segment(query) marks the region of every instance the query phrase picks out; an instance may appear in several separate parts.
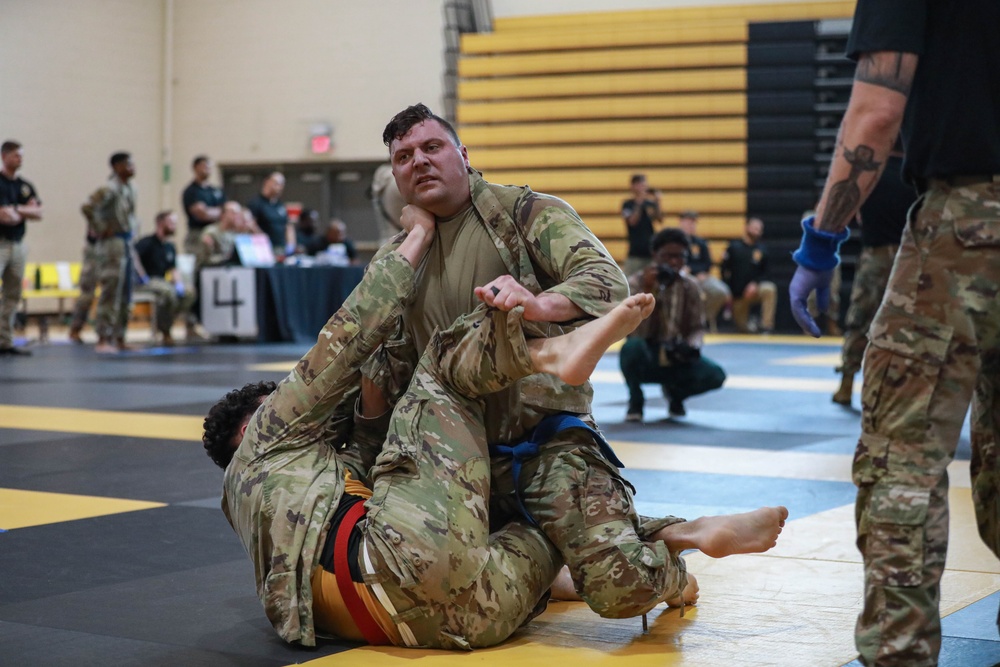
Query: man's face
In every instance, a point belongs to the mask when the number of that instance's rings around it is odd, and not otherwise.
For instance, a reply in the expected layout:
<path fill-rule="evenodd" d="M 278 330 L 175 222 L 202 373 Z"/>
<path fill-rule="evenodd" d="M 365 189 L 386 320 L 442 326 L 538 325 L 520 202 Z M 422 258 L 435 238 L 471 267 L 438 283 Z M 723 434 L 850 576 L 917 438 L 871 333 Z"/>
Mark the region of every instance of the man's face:
<path fill-rule="evenodd" d="M 16 173 L 21 167 L 23 159 L 23 153 L 21 148 L 3 154 L 2 161 L 4 170 L 10 173 Z"/>
<path fill-rule="evenodd" d="M 635 197 L 644 197 L 648 190 L 647 180 L 643 179 L 631 184 L 631 188 L 632 192 Z"/>
<path fill-rule="evenodd" d="M 755 218 L 747 221 L 746 230 L 747 234 L 752 240 L 756 241 L 763 237 L 764 227 L 763 221 Z"/>
<path fill-rule="evenodd" d="M 470 165 L 465 147 L 456 145 L 445 128 L 436 121 L 426 120 L 412 127 L 406 135 L 391 142 L 390 153 L 393 174 L 401 195 L 406 202 L 424 209 L 440 217 L 447 217 L 457 213 L 467 206 L 471 198 L 468 176 Z"/>
<path fill-rule="evenodd" d="M 122 162 L 117 163 L 114 167 L 115 174 L 124 182 L 126 182 L 134 177 L 135 173 L 135 166 L 133 160 L 130 158 Z"/>
<path fill-rule="evenodd" d="M 285 179 L 283 175 L 279 174 L 273 174 L 265 180 L 262 190 L 264 196 L 270 199 L 277 199 L 282 195 L 285 184 Z"/>
<path fill-rule="evenodd" d="M 176 214 L 171 214 L 161 221 L 164 239 L 172 236 L 176 233 L 177 223 L 177 218 Z"/>
<path fill-rule="evenodd" d="M 196 180 L 203 181 L 209 179 L 213 165 L 210 160 L 205 160 L 197 163 L 194 168 L 194 172 Z"/>
<path fill-rule="evenodd" d="M 686 249 L 683 245 L 675 243 L 666 243 L 657 250 L 654 254 L 654 262 L 657 264 L 666 264 L 676 271 L 680 271 L 684 266 L 686 261 L 687 255 Z"/>
<path fill-rule="evenodd" d="M 223 207 L 222 213 L 220 217 L 220 225 L 223 229 L 232 230 L 236 229 L 241 224 L 242 214 L 242 208 L 237 202 L 227 202 Z"/>
<path fill-rule="evenodd" d="M 679 227 L 686 235 L 690 236 L 695 235 L 697 224 L 697 218 L 687 217 L 679 217 Z"/>

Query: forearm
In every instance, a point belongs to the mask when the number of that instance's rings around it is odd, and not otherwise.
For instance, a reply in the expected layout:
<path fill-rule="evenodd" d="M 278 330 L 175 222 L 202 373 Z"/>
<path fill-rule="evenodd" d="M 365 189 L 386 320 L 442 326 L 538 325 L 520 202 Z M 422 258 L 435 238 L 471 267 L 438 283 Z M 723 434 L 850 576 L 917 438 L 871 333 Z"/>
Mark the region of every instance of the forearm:
<path fill-rule="evenodd" d="M 816 213 L 814 230 L 837 234 L 844 230 L 876 185 L 898 135 L 917 62 L 917 55 L 902 53 L 881 52 L 864 55 L 859 62 L 848 108 L 842 123 L 826 183 Z"/>
<path fill-rule="evenodd" d="M 532 321 L 561 323 L 585 317 L 587 313 L 565 296 L 557 293 L 544 292 L 536 296 L 530 313 L 526 308 L 525 319 Z"/>
<path fill-rule="evenodd" d="M 25 220 L 41 220 L 43 211 L 41 204 L 28 202 L 30 203 L 17 205 L 15 208 L 16 212 Z"/>

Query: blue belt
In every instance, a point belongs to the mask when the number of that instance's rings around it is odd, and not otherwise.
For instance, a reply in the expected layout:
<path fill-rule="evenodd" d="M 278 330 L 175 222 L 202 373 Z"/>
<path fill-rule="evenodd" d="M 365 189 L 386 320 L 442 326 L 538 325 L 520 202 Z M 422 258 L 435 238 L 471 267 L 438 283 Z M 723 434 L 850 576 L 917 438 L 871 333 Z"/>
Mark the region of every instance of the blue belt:
<path fill-rule="evenodd" d="M 512 446 L 500 444 L 489 445 L 489 453 L 493 456 L 510 456 L 512 460 L 512 470 L 515 496 L 522 514 L 532 525 L 539 526 L 524 505 L 519 482 L 521 469 L 524 462 L 538 455 L 540 446 L 547 443 L 559 432 L 570 429 L 581 428 L 589 432 L 605 458 L 619 468 L 625 466 L 618 458 L 604 437 L 595 429 L 575 415 L 568 413 L 559 413 L 544 418 L 534 429 L 529 439 Z"/>

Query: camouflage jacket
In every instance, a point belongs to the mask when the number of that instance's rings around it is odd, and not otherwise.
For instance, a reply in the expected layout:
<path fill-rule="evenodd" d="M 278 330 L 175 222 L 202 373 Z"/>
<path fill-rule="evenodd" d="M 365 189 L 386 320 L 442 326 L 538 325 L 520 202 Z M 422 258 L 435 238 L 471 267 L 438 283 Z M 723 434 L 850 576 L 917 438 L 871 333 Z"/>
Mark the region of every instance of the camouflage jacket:
<path fill-rule="evenodd" d="M 131 183 L 124 183 L 116 176 L 111 176 L 107 184 L 92 194 L 88 203 L 84 205 L 84 214 L 92 231 L 100 238 L 120 234 L 130 234 L 134 236 L 139 233 L 138 222 L 135 211 L 136 207 L 136 189 Z M 85 208 L 90 205 L 90 215 Z"/>
<path fill-rule="evenodd" d="M 654 343 L 664 342 L 674 339 L 681 338 L 700 347 L 701 337 L 704 333 L 704 308 L 698 283 L 688 275 L 681 274 L 671 286 L 665 287 L 659 285 L 651 292 L 656 299 L 654 311 L 647 319 L 643 320 L 630 337 L 642 338 Z M 629 276 L 629 284 L 633 294 L 643 292 L 643 271 L 638 271 Z"/>
<path fill-rule="evenodd" d="M 556 197 L 533 192 L 529 187 L 503 186 L 486 182 L 478 171 L 470 174 L 472 203 L 495 245 L 509 274 L 535 294 L 545 292 L 562 294 L 593 318 L 603 315 L 628 296 L 628 285 L 620 268 L 599 240 L 568 203 Z M 579 387 L 567 385 L 554 376 L 538 374 L 519 381 L 517 388 L 523 403 L 545 409 L 590 413 L 593 391 L 589 382 Z M 407 349 L 401 330 L 396 340 L 385 346 L 382 356 L 366 368 L 366 372 L 392 400 L 401 396 L 409 381 L 420 351 Z M 400 234 L 378 252 L 377 257 L 395 248 L 405 236 Z"/>
<path fill-rule="evenodd" d="M 316 344 L 252 415 L 243 439 L 224 474 L 222 509 L 253 563 L 258 594 L 270 623 L 285 641 L 315 646 L 311 581 L 312 571 L 320 557 L 332 515 L 343 494 L 345 470 L 350 470 L 353 477 L 367 483 L 367 472 L 380 446 L 384 424 L 378 427 L 379 435 L 368 444 L 368 433 L 360 433 L 354 419 L 354 406 L 361 380 L 355 368 L 394 325 L 413 286 L 413 270 L 402 256 L 394 255 L 371 267 L 366 278 L 324 328 Z M 349 438 L 352 444 L 338 450 Z"/>

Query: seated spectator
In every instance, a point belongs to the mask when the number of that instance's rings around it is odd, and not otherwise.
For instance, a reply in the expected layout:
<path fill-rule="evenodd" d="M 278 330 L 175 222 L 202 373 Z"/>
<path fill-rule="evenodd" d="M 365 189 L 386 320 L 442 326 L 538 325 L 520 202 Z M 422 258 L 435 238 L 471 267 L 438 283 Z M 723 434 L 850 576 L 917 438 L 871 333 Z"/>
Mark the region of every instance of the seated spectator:
<path fill-rule="evenodd" d="M 707 322 L 711 331 L 715 331 L 717 327 L 717 318 L 719 314 L 726 305 L 731 304 L 732 295 L 727 285 L 721 280 L 711 274 L 712 260 L 706 240 L 696 235 L 698 219 L 698 212 L 688 210 L 680 213 L 678 226 L 684 233 L 689 241 L 690 247 L 688 262 L 688 269 L 691 276 L 697 281 L 703 297 Z"/>
<path fill-rule="evenodd" d="M 733 296 L 733 321 L 739 331 L 744 333 L 752 331 L 749 319 L 751 306 L 760 305 L 761 315 L 759 330 L 763 333 L 770 333 L 774 331 L 777 300 L 777 289 L 774 283 L 766 280 L 768 273 L 768 257 L 766 247 L 760 242 L 764 231 L 764 222 L 759 218 L 753 217 L 746 220 L 743 238 L 730 242 L 721 265 L 722 276 Z"/>
<path fill-rule="evenodd" d="M 630 275 L 629 282 L 632 293 L 645 292 L 655 295 L 654 311 L 626 340 L 620 352 L 620 366 L 629 390 L 629 400 L 626 422 L 642 422 L 644 399 L 641 384 L 659 383 L 669 404 L 670 417 L 682 417 L 687 413 L 683 403 L 687 398 L 721 387 L 726 376 L 721 367 L 701 355 L 704 331 L 704 309 L 698 283 L 681 272 L 689 256 L 689 244 L 686 236 L 680 229 L 663 229 L 652 240 L 652 260 L 645 268 Z"/>
<path fill-rule="evenodd" d="M 325 234 L 321 234 L 318 230 L 319 224 L 319 212 L 313 209 L 303 209 L 295 226 L 296 240 L 296 254 L 302 254 L 313 256 L 326 249 L 329 243 Z"/>
<path fill-rule="evenodd" d="M 195 329 L 196 323 L 190 311 L 196 296 L 193 286 L 186 284 L 176 266 L 176 247 L 170 240 L 176 232 L 177 216 L 171 210 L 158 213 L 155 220 L 156 228 L 154 233 L 139 240 L 134 248 L 142 271 L 137 271 L 141 277 L 141 290 L 153 293 L 155 297 L 155 325 L 165 345 L 172 345 L 174 341 L 171 332 L 172 325 L 177 316 L 184 314 L 188 339 L 200 338 Z"/>
<path fill-rule="evenodd" d="M 235 249 L 236 245 L 235 239 L 236 235 L 242 233 L 247 223 L 244 211 L 240 204 L 234 201 L 229 201 L 224 204 L 219 221 L 203 228 L 196 254 L 196 265 L 198 269 L 208 266 L 218 266 L 230 264 L 237 262 Z"/>
<path fill-rule="evenodd" d="M 359 260 L 354 243 L 347 235 L 347 228 L 345 223 L 337 217 L 331 220 L 326 236 L 327 245 L 326 252 L 331 253 L 335 250 L 339 255 L 342 251 L 342 256 L 346 258 L 346 263 L 353 265 L 358 264 Z"/>

